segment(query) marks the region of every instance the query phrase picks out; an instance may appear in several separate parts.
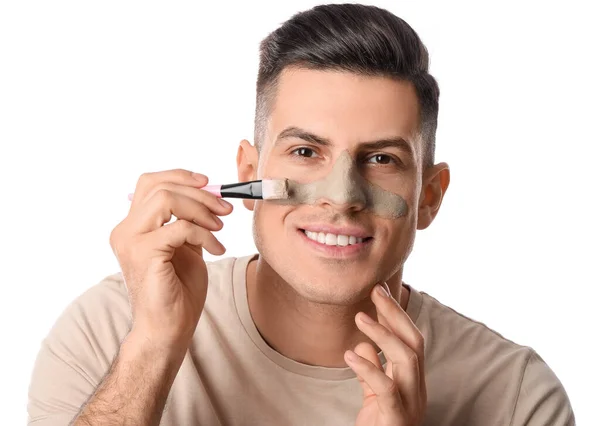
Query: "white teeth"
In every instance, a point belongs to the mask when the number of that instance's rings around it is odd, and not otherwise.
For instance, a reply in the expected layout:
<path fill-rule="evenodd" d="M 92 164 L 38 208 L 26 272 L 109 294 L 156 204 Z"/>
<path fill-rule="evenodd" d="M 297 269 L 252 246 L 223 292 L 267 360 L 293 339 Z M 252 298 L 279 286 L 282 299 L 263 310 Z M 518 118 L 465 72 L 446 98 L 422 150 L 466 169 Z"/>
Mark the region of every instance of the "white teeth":
<path fill-rule="evenodd" d="M 326 234 L 325 243 L 327 245 L 337 245 L 337 236 L 334 234 L 328 233 Z"/>
<path fill-rule="evenodd" d="M 361 243 L 365 240 L 363 238 L 359 238 L 352 236 L 343 235 L 339 235 L 328 233 L 308 231 L 304 230 L 305 233 L 309 239 L 316 241 L 322 244 L 334 246 L 339 246 L 343 247 L 349 245 Z"/>
<path fill-rule="evenodd" d="M 337 238 L 337 245 L 340 246 L 344 246 L 348 245 L 349 240 L 349 236 L 343 235 L 338 235 Z"/>

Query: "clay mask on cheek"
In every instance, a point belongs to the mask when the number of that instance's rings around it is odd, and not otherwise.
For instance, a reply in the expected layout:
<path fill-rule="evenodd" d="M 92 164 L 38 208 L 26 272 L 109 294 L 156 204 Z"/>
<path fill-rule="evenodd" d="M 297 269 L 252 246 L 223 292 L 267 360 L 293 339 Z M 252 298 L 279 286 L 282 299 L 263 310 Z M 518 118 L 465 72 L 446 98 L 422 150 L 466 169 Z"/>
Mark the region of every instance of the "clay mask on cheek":
<path fill-rule="evenodd" d="M 286 204 L 314 204 L 322 199 L 327 199 L 336 204 L 360 204 L 375 214 L 387 218 L 396 218 L 406 215 L 408 209 L 406 201 L 399 195 L 385 190 L 363 178 L 358 171 L 349 151 L 344 151 L 338 158 L 331 171 L 324 179 L 304 184 L 289 180 L 289 199 L 281 201 Z"/>

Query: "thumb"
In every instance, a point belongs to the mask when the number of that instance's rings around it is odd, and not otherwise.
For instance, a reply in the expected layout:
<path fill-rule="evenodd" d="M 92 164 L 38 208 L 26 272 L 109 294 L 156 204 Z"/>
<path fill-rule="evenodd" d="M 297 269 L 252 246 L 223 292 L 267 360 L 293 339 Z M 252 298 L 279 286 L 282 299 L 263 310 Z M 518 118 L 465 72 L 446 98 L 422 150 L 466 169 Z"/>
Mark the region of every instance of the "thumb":
<path fill-rule="evenodd" d="M 369 361 L 379 369 L 383 372 L 383 368 L 380 361 L 376 351 L 374 347 L 370 343 L 362 342 L 357 345 L 354 350 L 355 353 Z M 364 380 L 361 376 L 357 375 L 360 384 L 363 390 L 364 396 L 364 400 L 371 396 L 375 396 L 375 394 L 371 388 Z"/>

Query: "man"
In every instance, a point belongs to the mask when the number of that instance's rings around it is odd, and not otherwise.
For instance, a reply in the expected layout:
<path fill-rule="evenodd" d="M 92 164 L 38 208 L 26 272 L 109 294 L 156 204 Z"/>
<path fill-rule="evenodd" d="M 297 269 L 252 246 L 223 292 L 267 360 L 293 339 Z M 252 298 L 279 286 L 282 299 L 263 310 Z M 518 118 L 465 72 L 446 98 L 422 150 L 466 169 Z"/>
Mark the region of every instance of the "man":
<path fill-rule="evenodd" d="M 326 5 L 295 15 L 262 42 L 258 75 L 255 144 L 242 140 L 237 157 L 239 181 L 285 177 L 299 183 L 321 182 L 319 195 L 310 202 L 299 204 L 271 201 L 243 201 L 254 213 L 253 231 L 258 255 L 204 262 L 202 249 L 219 256 L 226 250 L 212 233 L 222 228 L 220 217 L 232 213 L 232 205 L 201 189 L 209 182 L 205 176 L 180 169 L 146 174 L 139 179 L 127 217 L 112 232 L 110 242 L 123 272 L 106 278 L 72 303 L 55 324 L 38 355 L 30 388 L 28 411 L 31 424 L 42 425 L 289 425 L 575 425 L 571 404 L 559 380 L 534 350 L 514 343 L 402 282 L 403 266 L 412 248 L 416 230 L 428 227 L 437 214 L 449 184 L 448 164 L 434 162 L 439 89 L 428 71 L 428 53 L 415 32 L 404 21 L 382 9 L 359 5 Z"/>

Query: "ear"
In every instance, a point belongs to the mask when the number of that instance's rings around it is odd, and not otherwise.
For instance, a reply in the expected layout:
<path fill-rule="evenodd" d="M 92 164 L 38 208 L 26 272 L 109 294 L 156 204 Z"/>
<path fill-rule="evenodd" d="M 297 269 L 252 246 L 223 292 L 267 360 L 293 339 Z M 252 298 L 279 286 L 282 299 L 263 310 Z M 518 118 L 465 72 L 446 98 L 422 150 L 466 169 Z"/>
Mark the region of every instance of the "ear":
<path fill-rule="evenodd" d="M 443 198 L 446 192 L 450 182 L 450 173 L 448 164 L 444 163 L 440 163 L 427 169 L 423 174 L 423 185 L 420 198 L 418 214 L 417 229 L 421 230 L 426 228 L 432 223 L 438 212 L 441 206 Z"/>
<path fill-rule="evenodd" d="M 255 180 L 257 179 L 258 159 L 258 152 L 256 146 L 251 145 L 249 141 L 244 139 L 240 143 L 237 154 L 236 161 L 237 159 L 238 179 L 241 182 Z M 243 200 L 243 203 L 246 208 L 250 210 L 254 210 L 254 200 Z"/>

